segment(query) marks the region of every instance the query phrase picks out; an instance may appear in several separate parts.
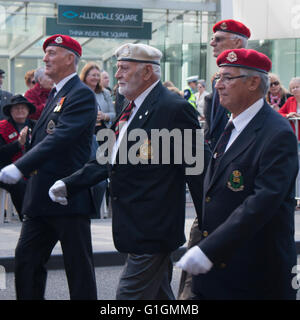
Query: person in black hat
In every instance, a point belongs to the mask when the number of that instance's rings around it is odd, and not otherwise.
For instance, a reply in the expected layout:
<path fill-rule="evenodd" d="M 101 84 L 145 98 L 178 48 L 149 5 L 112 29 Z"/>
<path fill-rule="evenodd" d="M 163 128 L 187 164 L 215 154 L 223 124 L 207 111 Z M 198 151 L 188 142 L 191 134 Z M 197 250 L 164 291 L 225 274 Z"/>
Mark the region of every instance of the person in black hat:
<path fill-rule="evenodd" d="M 0 121 L 0 167 L 2 168 L 5 166 L 14 162 L 21 157 L 29 146 L 31 133 L 34 126 L 34 121 L 27 118 L 30 114 L 34 113 L 36 109 L 34 105 L 29 102 L 26 98 L 21 95 L 16 95 L 11 98 L 11 102 L 7 104 L 3 107 L 3 114 L 8 118 Z M 21 212 L 24 193 L 26 185 L 26 180 L 22 179 L 15 185 L 11 185 L 0 182 L 0 187 L 10 192 L 12 200 L 22 222 L 22 216 Z"/>
<path fill-rule="evenodd" d="M 3 106 L 7 104 L 12 96 L 12 94 L 10 92 L 2 90 L 2 86 L 5 73 L 5 71 L 1 69 L 0 70 L 0 120 L 4 119 L 6 117 L 3 114 L 2 110 Z"/>

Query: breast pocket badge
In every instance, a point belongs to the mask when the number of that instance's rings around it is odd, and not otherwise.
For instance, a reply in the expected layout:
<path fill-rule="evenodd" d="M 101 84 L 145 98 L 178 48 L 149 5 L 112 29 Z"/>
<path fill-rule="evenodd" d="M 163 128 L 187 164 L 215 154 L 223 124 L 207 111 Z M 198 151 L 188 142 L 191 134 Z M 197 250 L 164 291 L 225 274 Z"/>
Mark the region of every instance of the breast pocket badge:
<path fill-rule="evenodd" d="M 245 190 L 244 189 L 244 179 L 241 172 L 238 170 L 234 170 L 231 175 L 230 174 L 229 180 L 227 183 L 228 188 L 233 191 L 236 192 Z"/>
<path fill-rule="evenodd" d="M 55 130 L 55 122 L 52 120 L 50 120 L 47 125 L 46 133 L 47 132 L 49 134 L 53 134 Z"/>
<path fill-rule="evenodd" d="M 153 149 L 151 145 L 151 141 L 148 139 L 146 139 L 140 147 L 137 156 L 140 158 L 144 160 L 153 159 Z"/>

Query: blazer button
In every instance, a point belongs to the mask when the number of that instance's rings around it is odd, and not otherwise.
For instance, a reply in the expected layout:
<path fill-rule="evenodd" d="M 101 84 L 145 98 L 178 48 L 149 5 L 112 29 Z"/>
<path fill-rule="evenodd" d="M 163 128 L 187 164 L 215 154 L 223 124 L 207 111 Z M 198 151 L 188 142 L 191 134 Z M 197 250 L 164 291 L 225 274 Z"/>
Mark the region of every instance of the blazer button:
<path fill-rule="evenodd" d="M 205 238 L 206 237 L 208 236 L 208 232 L 207 231 L 203 231 L 202 234 Z"/>
<path fill-rule="evenodd" d="M 226 265 L 225 263 L 221 263 L 220 266 L 221 269 L 223 269 L 227 266 Z"/>
<path fill-rule="evenodd" d="M 206 201 L 207 203 L 211 201 L 211 197 L 207 196 L 205 199 L 205 203 Z"/>

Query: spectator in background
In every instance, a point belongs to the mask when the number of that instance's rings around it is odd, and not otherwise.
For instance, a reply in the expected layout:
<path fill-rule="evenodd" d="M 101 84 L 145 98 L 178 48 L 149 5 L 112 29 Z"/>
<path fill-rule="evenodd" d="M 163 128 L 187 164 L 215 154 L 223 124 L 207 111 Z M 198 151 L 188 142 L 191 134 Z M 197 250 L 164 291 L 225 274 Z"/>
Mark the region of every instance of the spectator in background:
<path fill-rule="evenodd" d="M 27 90 L 24 96 L 28 99 L 28 101 L 34 104 L 36 108 L 36 112 L 30 116 L 30 119 L 38 120 L 44 108 L 50 92 L 52 88 L 54 83 L 52 79 L 45 74 L 45 70 L 43 67 L 39 67 L 34 73 L 34 78 L 35 84 L 31 89 Z"/>
<path fill-rule="evenodd" d="M 279 77 L 275 74 L 271 73 L 269 74 L 270 86 L 268 92 L 266 96 L 266 100 L 275 111 L 279 111 L 279 109 L 283 106 L 287 99 L 291 96 L 281 83 Z"/>
<path fill-rule="evenodd" d="M 94 62 L 88 62 L 83 68 L 80 74 L 80 79 L 87 85 L 92 89 L 96 96 L 98 111 L 96 124 L 96 128 L 95 132 L 97 133 L 100 129 L 105 128 L 114 118 L 116 114 L 115 112 L 113 103 L 110 92 L 102 86 L 100 79 L 101 79 L 101 74 L 99 66 Z"/>
<path fill-rule="evenodd" d="M 5 71 L 1 69 L 0 70 L 0 120 L 5 119 L 5 115 L 4 115 L 2 110 L 4 106 L 8 103 L 9 103 L 11 96 L 12 98 L 12 93 L 11 93 L 7 91 L 2 90 L 3 80 L 5 77 Z"/>
<path fill-rule="evenodd" d="M 10 103 L 3 107 L 3 113 L 7 116 L 7 120 L 5 119 L 0 121 L 0 168 L 1 168 L 14 162 L 21 157 L 29 146 L 31 138 L 31 132 L 34 126 L 34 121 L 29 119 L 28 116 L 34 113 L 37 108 L 21 95 L 16 95 L 11 98 Z M 23 217 L 21 213 L 26 184 L 25 180 L 21 179 L 17 184 L 13 185 L 7 184 L 0 182 L 0 187 L 8 191 L 11 195 L 12 201 L 22 222 Z"/>
<path fill-rule="evenodd" d="M 174 83 L 173 82 L 168 80 L 168 81 L 163 82 L 163 86 L 168 87 L 166 88 L 171 87 L 175 87 Z"/>
<path fill-rule="evenodd" d="M 24 76 L 25 82 L 25 83 L 28 89 L 29 89 L 33 88 L 36 82 L 35 83 L 34 75 L 35 69 L 31 69 L 33 70 L 30 70 L 25 73 L 25 78 Z"/>
<path fill-rule="evenodd" d="M 112 94 L 112 90 L 109 85 L 110 80 L 109 75 L 104 69 L 101 73 L 101 86 L 106 89 Z"/>
<path fill-rule="evenodd" d="M 198 80 L 197 87 L 198 92 L 196 94 L 195 92 L 196 99 L 197 111 L 199 112 L 200 116 L 200 120 L 204 120 L 204 115 L 203 111 L 204 105 L 204 97 L 210 94 L 206 91 L 206 87 L 205 80 L 201 79 L 202 80 Z"/>
<path fill-rule="evenodd" d="M 295 123 L 297 123 L 298 131 L 298 157 L 300 162 L 300 143 L 299 145 L 300 137 L 300 127 L 299 125 L 300 119 L 298 121 L 294 118 L 300 118 L 300 76 L 295 78 L 292 78 L 289 84 L 289 89 L 293 96 L 289 97 L 286 101 L 284 105 L 280 108 L 279 113 L 283 116 L 288 119 L 292 119 L 293 117 L 295 120 L 294 121 L 290 121 L 292 127 L 295 133 Z M 300 173 L 298 173 L 297 180 L 297 192 L 296 197 L 299 197 L 300 191 Z M 295 209 L 300 210 L 300 203 L 298 199 L 297 208 Z M 299 165 L 300 167 L 300 163 L 299 161 Z"/>

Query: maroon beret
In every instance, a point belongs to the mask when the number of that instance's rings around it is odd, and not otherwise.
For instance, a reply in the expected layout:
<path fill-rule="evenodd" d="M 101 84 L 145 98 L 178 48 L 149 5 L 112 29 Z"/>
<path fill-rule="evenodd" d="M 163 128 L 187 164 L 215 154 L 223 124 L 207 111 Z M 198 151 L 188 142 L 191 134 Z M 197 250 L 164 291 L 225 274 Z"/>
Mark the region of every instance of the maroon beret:
<path fill-rule="evenodd" d="M 220 67 L 227 66 L 234 67 L 238 67 L 255 70 L 260 72 L 267 73 L 269 72 L 272 66 L 271 60 L 264 54 L 252 49 L 247 49 L 241 48 L 243 49 L 231 49 L 223 51 L 217 58 L 217 65 Z"/>
<path fill-rule="evenodd" d="M 69 36 L 65 35 L 56 34 L 56 35 L 51 36 L 46 39 L 43 45 L 43 49 L 45 53 L 45 49 L 49 46 L 57 46 L 62 47 L 71 51 L 77 55 L 77 56 L 81 56 L 82 54 L 82 50 L 81 46 L 78 41 L 77 41 Z"/>
<path fill-rule="evenodd" d="M 216 23 L 213 27 L 213 32 L 220 31 L 232 33 L 237 34 L 246 38 L 250 38 L 251 34 L 250 30 L 242 23 L 238 21 L 230 19 L 228 20 L 223 20 Z"/>

